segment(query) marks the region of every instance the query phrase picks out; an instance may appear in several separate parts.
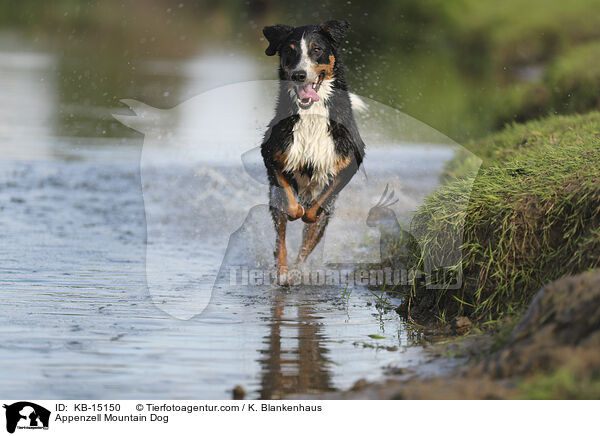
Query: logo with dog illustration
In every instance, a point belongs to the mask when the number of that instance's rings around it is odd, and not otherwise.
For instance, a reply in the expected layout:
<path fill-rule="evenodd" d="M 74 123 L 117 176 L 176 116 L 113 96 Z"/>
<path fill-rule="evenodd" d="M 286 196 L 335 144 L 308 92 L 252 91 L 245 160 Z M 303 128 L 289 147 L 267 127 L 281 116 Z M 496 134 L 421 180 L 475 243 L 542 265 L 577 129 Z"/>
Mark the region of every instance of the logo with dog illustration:
<path fill-rule="evenodd" d="M 32 402 L 21 401 L 8 405 L 4 405 L 6 417 L 6 429 L 10 434 L 14 433 L 16 429 L 41 429 L 48 430 L 50 417 L 51 412 L 45 408 Z"/>

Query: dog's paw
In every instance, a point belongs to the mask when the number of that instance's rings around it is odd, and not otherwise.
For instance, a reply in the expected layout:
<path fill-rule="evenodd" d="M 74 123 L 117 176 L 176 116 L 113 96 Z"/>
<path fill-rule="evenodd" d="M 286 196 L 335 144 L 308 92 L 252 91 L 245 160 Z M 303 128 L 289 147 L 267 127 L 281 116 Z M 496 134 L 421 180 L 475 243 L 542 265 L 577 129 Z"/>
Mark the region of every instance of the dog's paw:
<path fill-rule="evenodd" d="M 277 270 L 277 285 L 286 287 L 290 285 L 290 279 L 287 266 L 279 266 Z"/>
<path fill-rule="evenodd" d="M 289 205 L 286 212 L 289 220 L 293 221 L 304 216 L 305 210 L 303 206 L 298 203 L 294 204 L 296 205 Z"/>
<path fill-rule="evenodd" d="M 302 220 L 307 223 L 314 223 L 319 219 L 320 215 L 317 210 L 319 209 L 311 208 L 307 210 L 306 211 L 302 217 Z"/>

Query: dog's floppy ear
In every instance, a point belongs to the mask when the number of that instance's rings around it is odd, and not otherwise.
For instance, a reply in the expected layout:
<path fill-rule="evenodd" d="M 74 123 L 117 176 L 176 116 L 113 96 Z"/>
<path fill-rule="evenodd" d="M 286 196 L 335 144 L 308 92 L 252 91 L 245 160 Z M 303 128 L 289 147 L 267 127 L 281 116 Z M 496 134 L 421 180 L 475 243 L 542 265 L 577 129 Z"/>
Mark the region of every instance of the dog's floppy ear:
<path fill-rule="evenodd" d="M 283 42 L 292 31 L 294 27 L 287 25 L 278 24 L 273 26 L 267 26 L 263 28 L 263 33 L 269 43 L 269 45 L 265 51 L 267 56 L 271 56 L 275 55 L 278 51 L 280 47 Z"/>
<path fill-rule="evenodd" d="M 343 20 L 330 20 L 320 24 L 320 28 L 329 36 L 336 46 L 340 45 L 346 33 L 350 26 L 350 22 Z"/>

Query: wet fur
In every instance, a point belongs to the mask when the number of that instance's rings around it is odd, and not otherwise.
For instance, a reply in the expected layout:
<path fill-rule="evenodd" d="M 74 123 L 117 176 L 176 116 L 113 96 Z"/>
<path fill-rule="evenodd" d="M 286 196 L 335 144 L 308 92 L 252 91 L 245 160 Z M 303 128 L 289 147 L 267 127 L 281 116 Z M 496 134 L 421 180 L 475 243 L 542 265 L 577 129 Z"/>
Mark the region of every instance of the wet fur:
<path fill-rule="evenodd" d="M 263 31 L 269 42 L 266 55 L 280 54 L 279 77 L 280 83 L 275 116 L 268 126 L 261 148 L 270 184 L 270 205 L 278 236 L 275 256 L 279 269 L 286 268 L 285 249 L 285 221 L 300 218 L 307 222 L 303 250 L 310 248 L 299 260 L 303 261 L 321 238 L 333 209 L 333 205 L 339 191 L 347 184 L 362 162 L 365 148 L 353 115 L 351 100 L 344 74 L 344 65 L 337 51 L 349 24 L 334 20 L 322 24 L 297 27 L 279 25 L 266 27 Z M 319 101 L 314 101 L 308 109 L 301 109 L 289 75 L 300 66 L 307 72 L 307 81 L 314 80 L 322 70 L 325 77 L 318 91 Z M 285 186 L 288 182 L 302 210 L 288 207 L 290 202 L 286 200 Z M 322 49 L 321 53 L 311 52 L 309 60 L 306 50 L 315 46 Z M 316 222 L 320 224 L 318 228 L 310 228 Z M 314 240 L 307 241 L 311 234 Z"/>

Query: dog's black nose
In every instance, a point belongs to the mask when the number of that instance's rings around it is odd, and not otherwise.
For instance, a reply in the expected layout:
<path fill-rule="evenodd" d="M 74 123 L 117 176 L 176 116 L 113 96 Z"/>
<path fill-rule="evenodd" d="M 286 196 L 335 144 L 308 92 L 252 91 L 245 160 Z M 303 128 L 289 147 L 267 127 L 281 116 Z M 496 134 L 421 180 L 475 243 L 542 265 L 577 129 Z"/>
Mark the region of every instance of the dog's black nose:
<path fill-rule="evenodd" d="M 298 71 L 294 71 L 291 73 L 291 77 L 292 81 L 300 82 L 304 82 L 307 76 L 306 71 L 300 70 L 296 70 Z"/>

